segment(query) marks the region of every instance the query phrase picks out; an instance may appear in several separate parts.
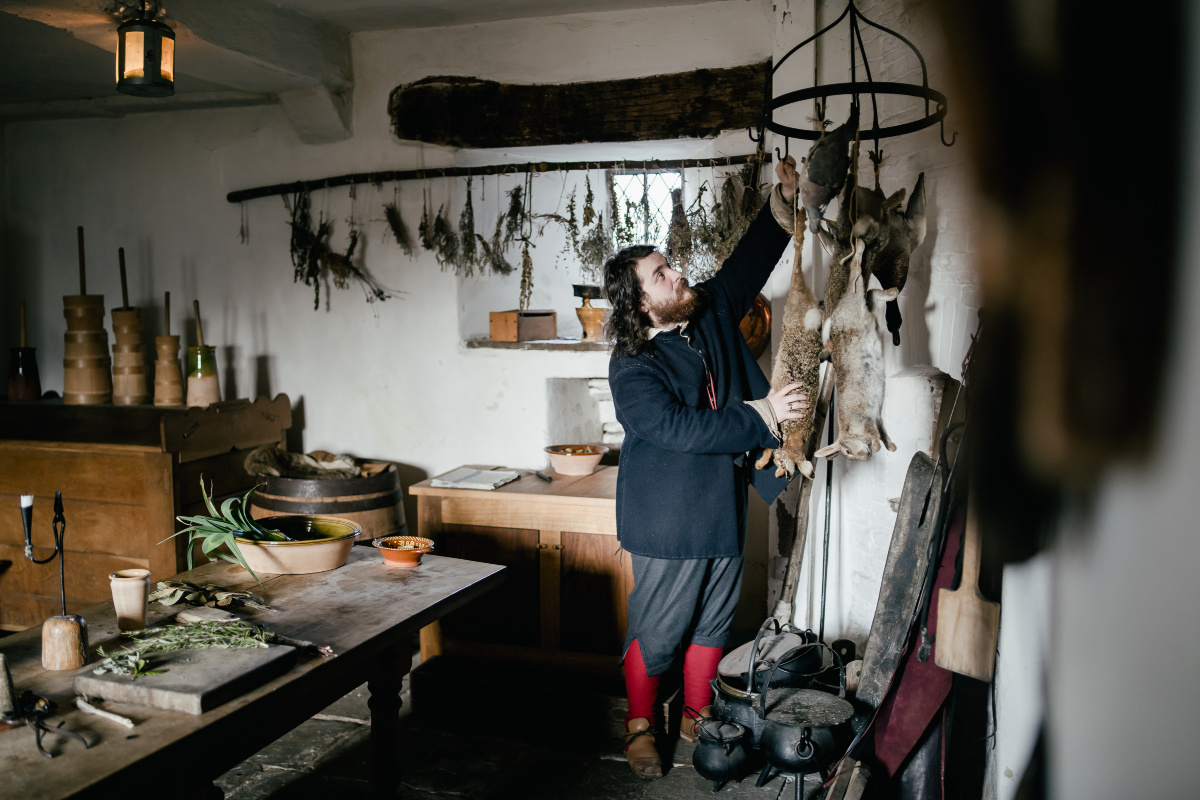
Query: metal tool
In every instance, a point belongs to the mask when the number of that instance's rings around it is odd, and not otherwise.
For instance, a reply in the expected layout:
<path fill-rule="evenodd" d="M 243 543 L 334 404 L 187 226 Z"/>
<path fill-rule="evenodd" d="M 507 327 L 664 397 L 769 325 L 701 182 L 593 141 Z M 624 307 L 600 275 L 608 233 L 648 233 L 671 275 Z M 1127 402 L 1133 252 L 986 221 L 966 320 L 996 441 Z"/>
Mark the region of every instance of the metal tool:
<path fill-rule="evenodd" d="M 36 695 L 27 689 L 17 699 L 15 713 L 0 717 L 7 722 L 26 723 L 34 729 L 37 750 L 46 758 L 54 758 L 54 754 L 45 749 L 43 743 L 45 735 L 49 733 L 76 740 L 84 745 L 85 749 L 90 748 L 90 743 L 82 736 L 74 731 L 61 729 L 62 721 L 56 726 L 50 727 L 44 720 L 56 712 L 57 704 L 47 698 Z"/>
<path fill-rule="evenodd" d="M 538 469 L 534 474 L 539 478 L 547 482 L 552 482 L 554 479 Z"/>

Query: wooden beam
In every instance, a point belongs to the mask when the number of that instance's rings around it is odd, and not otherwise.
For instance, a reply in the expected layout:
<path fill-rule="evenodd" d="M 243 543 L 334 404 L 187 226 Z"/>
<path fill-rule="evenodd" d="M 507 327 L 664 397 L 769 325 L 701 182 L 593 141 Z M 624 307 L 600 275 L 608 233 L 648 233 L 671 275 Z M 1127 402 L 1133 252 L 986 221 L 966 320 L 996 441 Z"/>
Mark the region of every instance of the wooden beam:
<path fill-rule="evenodd" d="M 389 100 L 389 112 L 397 138 L 460 147 L 496 147 L 714 137 L 724 130 L 755 127 L 761 116 L 768 61 L 759 64 L 720 69 L 705 69 L 632 79 L 564 84 L 505 84 L 473 77 L 432 76 L 395 88 Z"/>
<path fill-rule="evenodd" d="M 227 202 L 234 203 L 275 195 L 288 195 L 303 191 L 313 191 L 357 184 L 380 184 L 388 182 L 437 178 L 491 175 L 506 175 L 560 171 L 613 170 L 648 172 L 696 168 L 706 168 L 741 165 L 758 156 L 752 154 L 692 159 L 667 160 L 647 159 L 595 161 L 515 163 L 466 167 L 448 167 L 347 174 L 320 179 L 280 184 L 235 191 L 227 194 Z M 763 153 L 763 163 L 769 163 L 772 157 L 769 153 Z"/>

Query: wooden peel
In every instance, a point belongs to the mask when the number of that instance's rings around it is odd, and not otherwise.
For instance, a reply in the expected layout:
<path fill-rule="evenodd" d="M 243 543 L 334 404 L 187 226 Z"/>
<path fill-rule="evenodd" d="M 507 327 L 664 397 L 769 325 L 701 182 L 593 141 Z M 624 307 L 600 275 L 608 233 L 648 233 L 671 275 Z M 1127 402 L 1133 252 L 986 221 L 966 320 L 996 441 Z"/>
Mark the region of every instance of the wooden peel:
<path fill-rule="evenodd" d="M 197 342 L 197 346 L 202 347 L 204 346 L 200 310 L 198 299 L 194 299 L 194 308 Z"/>
<path fill-rule="evenodd" d="M 78 253 L 79 265 L 80 295 L 86 295 L 86 276 L 84 246 L 84 232 L 82 226 L 78 226 L 77 231 Z"/>
<path fill-rule="evenodd" d="M 120 278 L 122 295 L 122 310 L 126 310 L 130 308 L 128 293 L 126 267 L 124 249 L 122 247 L 118 249 Z"/>
<path fill-rule="evenodd" d="M 993 678 L 1000 614 L 1000 605 L 983 597 L 978 588 L 981 553 L 977 506 L 974 488 L 969 492 L 962 561 L 962 578 L 958 588 L 954 590 L 943 589 L 939 591 L 935 657 L 935 663 L 948 670 L 984 681 L 989 681 Z"/>

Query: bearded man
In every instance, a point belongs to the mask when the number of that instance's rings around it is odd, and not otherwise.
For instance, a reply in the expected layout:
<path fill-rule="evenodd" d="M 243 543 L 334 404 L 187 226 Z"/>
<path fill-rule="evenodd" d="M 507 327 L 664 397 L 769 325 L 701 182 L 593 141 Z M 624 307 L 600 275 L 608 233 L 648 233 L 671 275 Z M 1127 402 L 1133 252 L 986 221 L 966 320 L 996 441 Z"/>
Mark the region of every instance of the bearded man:
<path fill-rule="evenodd" d="M 778 186 L 715 277 L 693 288 L 653 245 L 636 245 L 617 252 L 604 266 L 604 290 L 611 307 L 605 331 L 615 344 L 608 376 L 618 419 L 626 433 L 621 449 L 616 498 L 618 539 L 631 555 L 635 584 L 630 594 L 624 666 L 629 704 L 626 726 L 626 758 L 641 777 L 661 776 L 661 762 L 654 741 L 656 696 L 660 677 L 683 654 L 685 717 L 680 736 L 694 742 L 697 717 L 711 715 L 712 681 L 727 638 L 741 588 L 747 487 L 751 483 L 769 504 L 787 484 L 770 470 L 755 470 L 752 465 L 763 448 L 778 445 L 781 421 L 802 418 L 809 404 L 795 382 L 774 392 L 743 340 L 738 324 L 769 277 L 790 239 L 796 174 L 791 165 L 777 164 Z"/>

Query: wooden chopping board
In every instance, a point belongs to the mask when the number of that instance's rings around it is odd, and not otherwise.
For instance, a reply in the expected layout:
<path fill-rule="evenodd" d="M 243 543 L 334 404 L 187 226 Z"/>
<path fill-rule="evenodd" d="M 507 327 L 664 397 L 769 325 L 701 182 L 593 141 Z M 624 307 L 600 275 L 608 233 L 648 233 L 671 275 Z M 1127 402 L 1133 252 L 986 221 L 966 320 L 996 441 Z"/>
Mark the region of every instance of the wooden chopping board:
<path fill-rule="evenodd" d="M 96 675 L 89 668 L 74 678 L 75 693 L 82 695 L 199 715 L 289 670 L 296 662 L 296 648 L 283 645 L 270 645 L 266 648 L 182 650 L 156 654 L 150 668 L 164 670 L 162 674 L 142 676 L 136 679 L 111 673 Z"/>

